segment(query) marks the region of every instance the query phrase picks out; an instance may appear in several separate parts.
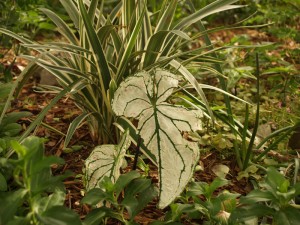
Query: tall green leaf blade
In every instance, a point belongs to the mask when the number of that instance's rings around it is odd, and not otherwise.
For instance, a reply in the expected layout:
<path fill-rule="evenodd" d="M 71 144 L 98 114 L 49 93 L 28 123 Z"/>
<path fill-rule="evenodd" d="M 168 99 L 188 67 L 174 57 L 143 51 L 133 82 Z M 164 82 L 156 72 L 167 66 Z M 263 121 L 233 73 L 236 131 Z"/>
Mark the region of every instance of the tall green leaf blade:
<path fill-rule="evenodd" d="M 88 10 L 88 14 L 91 19 L 92 22 L 95 18 L 95 15 L 96 13 L 99 0 L 91 0 L 90 3 Z"/>
<path fill-rule="evenodd" d="M 141 14 L 134 28 L 130 37 L 126 48 L 123 54 L 120 62 L 119 62 L 117 74 L 117 80 L 116 78 L 117 83 L 120 82 L 128 62 L 130 58 L 130 55 L 136 43 L 139 33 L 141 29 L 142 21 L 143 23 L 143 18 L 145 13 L 145 9 L 144 9 Z"/>
<path fill-rule="evenodd" d="M 95 148 L 85 162 L 86 168 L 86 175 L 87 183 L 86 187 L 88 191 L 89 190 L 96 187 L 103 178 L 107 176 L 111 178 L 113 182 L 117 182 L 116 181 L 120 175 L 120 171 L 126 151 L 129 147 L 131 142 L 129 138 L 129 132 L 126 130 L 121 141 L 118 145 L 102 145 Z"/>
<path fill-rule="evenodd" d="M 166 8 L 163 13 L 161 17 L 159 20 L 154 32 L 155 33 L 162 30 L 169 30 L 170 27 L 172 23 L 174 15 L 176 10 L 177 2 L 176 0 L 172 0 Z"/>
<path fill-rule="evenodd" d="M 237 8 L 244 7 L 245 6 L 237 5 L 230 5 L 232 4 L 238 1 L 239 0 L 220 0 L 214 2 L 199 10 L 184 18 L 175 25 L 172 29 L 177 30 L 182 30 L 188 27 L 206 17 L 215 13 L 223 11 Z M 168 55 L 173 47 L 176 41 L 177 37 L 173 35 L 169 38 L 166 49 L 163 51 L 162 55 Z"/>
<path fill-rule="evenodd" d="M 204 103 L 207 109 L 209 114 L 212 119 L 214 118 L 214 116 L 212 112 L 208 102 L 204 93 L 200 85 L 193 75 L 188 71 L 185 67 L 175 60 L 173 60 L 170 62 L 170 66 L 171 65 L 178 70 L 193 87 L 197 92 Z"/>
<path fill-rule="evenodd" d="M 82 123 L 87 117 L 91 115 L 91 113 L 82 113 L 82 114 L 75 118 L 71 123 L 68 129 L 64 144 L 64 147 L 67 147 L 72 137 L 76 130 Z"/>
<path fill-rule="evenodd" d="M 178 87 L 178 81 L 176 76 L 166 71 L 158 69 L 149 73 L 141 72 L 129 78 L 123 82 L 115 93 L 115 97 L 112 104 L 113 110 L 118 116 L 122 116 L 131 117 L 139 119 L 138 127 L 143 143 L 155 156 L 158 164 L 160 195 L 159 207 L 164 208 L 174 200 L 182 191 L 192 175 L 194 167 L 199 156 L 199 150 L 197 144 L 186 140 L 182 136 L 182 132 L 194 131 L 201 128 L 200 112 L 188 110 L 186 108 L 172 105 L 165 102 L 172 93 L 174 88 Z"/>
<path fill-rule="evenodd" d="M 74 24 L 77 29 L 79 28 L 79 11 L 75 4 L 74 5 L 73 1 L 67 0 L 60 0 L 60 1 L 64 8 L 67 12 Z"/>
<path fill-rule="evenodd" d="M 89 41 L 89 42 L 92 47 L 95 59 L 99 66 L 99 68 L 101 75 L 100 83 L 103 87 L 101 88 L 104 88 L 103 93 L 105 93 L 109 88 L 109 84 L 111 77 L 110 71 L 109 69 L 107 60 L 106 60 L 104 52 L 99 39 L 88 14 L 82 1 L 83 0 L 79 0 L 80 11 L 82 15 L 83 21 L 84 22 Z"/>
<path fill-rule="evenodd" d="M 200 20 L 212 14 L 223 11 L 233 9 L 239 8 L 245 6 L 237 5 L 230 5 L 232 4 L 238 1 L 239 0 L 220 0 L 212 3 L 203 8 L 188 16 L 181 20 L 174 28 L 175 29 L 183 29 Z"/>
<path fill-rule="evenodd" d="M 150 66 L 157 61 L 158 57 L 161 53 L 162 49 L 163 51 L 165 41 L 169 34 L 174 34 L 184 39 L 190 40 L 188 39 L 190 39 L 188 35 L 185 33 L 179 30 L 172 30 L 168 31 L 164 30 L 165 31 L 159 31 L 153 35 L 152 35 L 147 44 L 145 51 L 146 51 L 144 55 L 143 56 L 142 63 L 143 61 L 143 68 L 149 67 Z"/>
<path fill-rule="evenodd" d="M 72 31 L 66 23 L 56 14 L 52 11 L 48 9 L 44 8 L 40 8 L 40 10 L 48 16 L 56 25 L 61 34 L 65 36 L 71 43 L 75 45 L 78 44 L 78 41 L 76 37 Z"/>

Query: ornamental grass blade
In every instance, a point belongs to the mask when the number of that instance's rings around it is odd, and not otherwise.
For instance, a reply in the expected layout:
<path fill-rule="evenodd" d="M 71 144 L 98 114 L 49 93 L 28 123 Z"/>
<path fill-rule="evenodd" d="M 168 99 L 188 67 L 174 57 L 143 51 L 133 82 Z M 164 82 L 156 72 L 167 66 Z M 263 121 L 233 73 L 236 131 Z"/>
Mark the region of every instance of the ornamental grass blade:
<path fill-rule="evenodd" d="M 87 180 L 86 189 L 90 190 L 98 186 L 100 181 L 106 176 L 112 179 L 114 183 L 117 181 L 120 175 L 120 171 L 126 151 L 130 146 L 131 142 L 129 137 L 129 133 L 127 130 L 123 135 L 122 139 L 118 145 L 105 145 L 97 146 L 92 152 L 85 162 L 86 170 L 86 182 Z"/>
<path fill-rule="evenodd" d="M 154 33 L 158 33 L 156 32 L 164 30 L 169 30 L 171 25 L 173 21 L 174 15 L 176 11 L 177 1 L 175 0 L 171 0 L 169 4 L 161 15 L 161 17 L 160 17 L 157 25 L 155 29 Z"/>
<path fill-rule="evenodd" d="M 82 114 L 75 118 L 71 123 L 68 129 L 64 144 L 64 148 L 66 148 L 71 140 L 71 139 L 73 136 L 73 135 L 77 129 L 83 122 L 87 117 L 91 115 L 91 113 L 82 113 Z"/>
<path fill-rule="evenodd" d="M 174 34 L 183 39 L 190 40 L 190 37 L 185 33 L 179 30 L 172 30 L 168 31 L 159 31 L 150 37 L 149 42 L 148 40 L 147 46 L 145 50 L 146 51 L 144 55 L 142 60 L 143 62 L 143 68 L 149 67 L 150 66 L 156 62 L 161 52 L 165 46 L 165 41 L 167 38 L 169 34 Z"/>
<path fill-rule="evenodd" d="M 184 18 L 175 26 L 175 29 L 183 29 L 188 27 L 194 23 L 212 14 L 228 10 L 233 9 L 244 7 L 243 5 L 230 5 L 232 4 L 238 1 L 239 0 L 218 0 L 220 1 L 216 1 L 199 10 Z"/>
<path fill-rule="evenodd" d="M 159 69 L 148 72 L 142 72 L 130 77 L 123 82 L 115 93 L 112 105 L 113 111 L 119 116 L 135 118 L 139 120 L 137 129 L 138 129 L 144 145 L 155 155 L 158 164 L 159 182 L 159 197 L 160 195 L 159 207 L 164 208 L 168 205 L 182 192 L 192 175 L 194 167 L 199 157 L 199 150 L 196 143 L 188 141 L 182 137 L 182 133 L 201 129 L 201 122 L 199 118 L 202 114 L 196 110 L 189 110 L 183 107 L 172 105 L 166 102 L 167 98 L 172 94 L 174 88 L 178 87 L 178 77 L 172 73 Z"/>
<path fill-rule="evenodd" d="M 177 61 L 176 60 L 172 60 L 170 63 L 171 66 L 178 70 L 193 87 L 197 92 L 205 105 L 210 116 L 213 121 L 214 121 L 214 116 L 210 107 L 207 99 L 200 85 L 194 76 L 181 64 Z"/>
<path fill-rule="evenodd" d="M 144 8 L 139 18 L 134 27 L 129 39 L 122 57 L 120 57 L 121 61 L 117 63 L 118 65 L 118 69 L 116 77 L 117 77 L 116 79 L 117 83 L 119 83 L 123 77 L 123 73 L 124 73 L 131 55 L 133 49 L 136 44 L 137 39 L 139 35 L 141 28 L 145 12 L 145 8 Z"/>
<path fill-rule="evenodd" d="M 111 74 L 109 68 L 102 46 L 95 30 L 93 26 L 89 16 L 82 1 L 83 0 L 79 0 L 80 14 L 81 12 L 82 17 L 85 27 L 89 42 L 92 48 L 95 59 L 98 65 L 99 72 L 101 75 L 100 83 L 102 87 L 100 88 L 104 88 L 103 93 L 105 97 L 105 93 L 109 88 L 109 83 L 111 78 Z"/>
<path fill-rule="evenodd" d="M 60 0 L 61 3 L 73 22 L 76 28 L 79 29 L 79 13 L 78 9 L 74 3 L 72 2 L 74 1 L 66 0 Z"/>
<path fill-rule="evenodd" d="M 68 39 L 72 44 L 77 45 L 78 43 L 78 41 L 76 37 L 72 31 L 66 23 L 56 14 L 50 10 L 49 10 L 45 8 L 40 8 L 39 10 L 41 11 L 49 17 L 56 25 L 60 33 Z"/>

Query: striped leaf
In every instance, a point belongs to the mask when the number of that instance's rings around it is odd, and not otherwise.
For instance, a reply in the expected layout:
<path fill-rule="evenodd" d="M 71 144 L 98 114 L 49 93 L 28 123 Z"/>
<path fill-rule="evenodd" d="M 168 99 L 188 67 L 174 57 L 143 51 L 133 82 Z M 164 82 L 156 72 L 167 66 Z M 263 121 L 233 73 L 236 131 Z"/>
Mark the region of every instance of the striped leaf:
<path fill-rule="evenodd" d="M 182 137 L 182 133 L 197 130 L 201 128 L 201 122 L 198 118 L 203 115 L 198 110 L 189 110 L 183 107 L 172 105 L 166 102 L 167 98 L 172 94 L 174 88 L 178 87 L 178 79 L 175 75 L 160 69 L 147 72 L 141 72 L 127 79 L 123 82 L 115 93 L 112 105 L 113 111 L 119 116 L 135 118 L 139 120 L 137 128 L 145 146 L 155 157 L 158 165 L 159 179 L 159 194 L 160 196 L 159 207 L 164 208 L 174 200 L 183 190 L 192 175 L 194 167 L 199 157 L 199 150 L 197 144 L 189 141 Z"/>

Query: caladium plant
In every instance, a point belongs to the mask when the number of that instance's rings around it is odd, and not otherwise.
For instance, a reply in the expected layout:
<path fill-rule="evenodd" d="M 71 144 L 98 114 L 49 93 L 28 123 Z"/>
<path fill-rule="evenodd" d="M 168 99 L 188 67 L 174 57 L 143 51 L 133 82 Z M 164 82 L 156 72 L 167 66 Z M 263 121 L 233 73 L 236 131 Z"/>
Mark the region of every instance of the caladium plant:
<path fill-rule="evenodd" d="M 197 143 L 189 141 L 183 137 L 183 133 L 201 129 L 201 120 L 202 112 L 197 110 L 189 110 L 181 106 L 169 104 L 167 100 L 173 92 L 178 86 L 179 77 L 167 71 L 160 69 L 155 69 L 148 72 L 140 72 L 135 75 L 128 78 L 122 83 L 115 93 L 112 108 L 117 116 L 123 116 L 129 118 L 134 118 L 138 120 L 137 129 L 145 147 L 149 151 L 154 155 L 158 166 L 159 184 L 159 197 L 160 195 L 159 207 L 164 208 L 174 200 L 183 190 L 192 175 L 194 167 L 199 157 L 199 149 Z"/>
<path fill-rule="evenodd" d="M 90 155 L 85 161 L 86 169 L 86 189 L 89 190 L 98 186 L 100 182 L 105 176 L 110 177 L 113 182 L 117 180 L 120 175 L 120 171 L 126 151 L 129 147 L 131 143 L 129 137 L 129 133 L 127 130 L 124 134 L 122 139 L 118 145 L 103 145 L 96 147 Z"/>
<path fill-rule="evenodd" d="M 201 120 L 202 112 L 198 110 L 190 110 L 181 106 L 173 105 L 167 102 L 167 100 L 178 86 L 180 77 L 161 69 L 155 69 L 148 72 L 140 72 L 135 75 L 130 77 L 123 81 L 115 93 L 112 108 L 116 115 L 138 120 L 137 131 L 142 141 L 142 150 L 146 151 L 146 156 L 151 155 L 151 161 L 154 155 L 155 164 L 158 166 L 159 182 L 159 207 L 163 208 L 167 206 L 181 193 L 193 174 L 193 170 L 199 157 L 198 143 L 189 141 L 184 137 L 184 133 L 201 129 Z M 110 177 L 114 182 L 117 178 L 116 175 L 121 166 L 120 162 L 129 146 L 127 138 L 128 130 L 119 145 L 104 145 L 96 148 L 86 162 L 87 188 L 96 187 L 105 176 Z"/>

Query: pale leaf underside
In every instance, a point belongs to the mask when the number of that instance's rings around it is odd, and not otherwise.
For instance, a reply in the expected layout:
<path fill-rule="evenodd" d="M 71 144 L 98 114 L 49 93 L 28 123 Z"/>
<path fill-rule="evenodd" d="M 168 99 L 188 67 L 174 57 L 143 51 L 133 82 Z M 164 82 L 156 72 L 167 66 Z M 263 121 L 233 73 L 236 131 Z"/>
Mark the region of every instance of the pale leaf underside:
<path fill-rule="evenodd" d="M 164 70 L 157 69 L 150 72 L 141 72 L 125 80 L 120 86 L 116 92 L 112 106 L 114 111 L 118 116 L 133 117 L 139 120 L 138 129 L 145 146 L 155 155 L 158 165 L 160 192 L 159 208 L 164 208 L 174 200 L 182 191 L 191 177 L 199 155 L 198 145 L 183 138 L 183 132 L 195 131 L 201 128 L 201 122 L 199 118 L 202 115 L 200 111 L 193 110 L 189 110 L 183 107 L 170 104 L 166 102 L 167 99 L 178 85 L 178 77 Z"/>
<path fill-rule="evenodd" d="M 98 187 L 100 181 L 106 176 L 110 177 L 114 183 L 120 175 L 120 168 L 122 165 L 125 154 L 131 143 L 129 138 L 128 132 L 125 133 L 119 145 L 105 145 L 97 146 L 92 152 L 85 162 L 86 172 L 86 181 L 87 179 L 86 189 L 89 190 L 93 188 Z"/>

